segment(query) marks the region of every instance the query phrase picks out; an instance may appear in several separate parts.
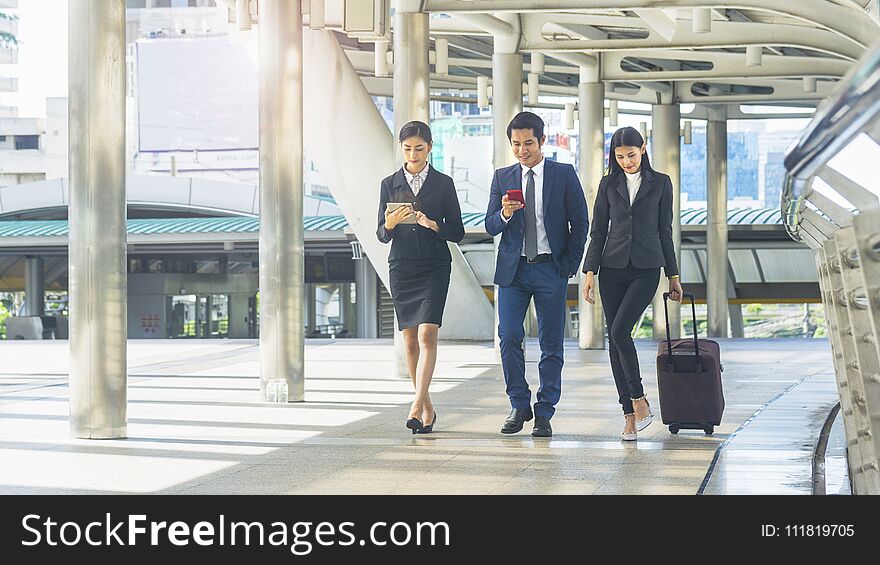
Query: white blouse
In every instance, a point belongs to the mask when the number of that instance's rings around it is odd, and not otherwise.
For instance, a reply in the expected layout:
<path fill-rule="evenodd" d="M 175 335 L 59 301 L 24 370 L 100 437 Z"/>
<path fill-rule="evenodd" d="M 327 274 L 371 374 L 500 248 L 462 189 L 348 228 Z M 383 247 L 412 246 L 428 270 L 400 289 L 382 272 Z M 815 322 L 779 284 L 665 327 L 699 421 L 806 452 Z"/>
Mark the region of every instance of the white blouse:
<path fill-rule="evenodd" d="M 626 174 L 626 179 L 630 202 L 631 206 L 634 201 L 636 195 L 640 187 L 641 181 L 641 171 L 636 172 L 631 174 L 624 171 L 625 176 Z"/>

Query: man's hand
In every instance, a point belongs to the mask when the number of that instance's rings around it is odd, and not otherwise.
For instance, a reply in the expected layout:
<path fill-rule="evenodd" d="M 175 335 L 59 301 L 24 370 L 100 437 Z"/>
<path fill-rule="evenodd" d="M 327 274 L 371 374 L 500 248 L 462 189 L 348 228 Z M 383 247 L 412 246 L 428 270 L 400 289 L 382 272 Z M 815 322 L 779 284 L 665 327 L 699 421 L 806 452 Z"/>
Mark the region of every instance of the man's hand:
<path fill-rule="evenodd" d="M 502 214 L 504 218 L 509 220 L 516 211 L 520 209 L 524 208 L 524 204 L 516 200 L 510 200 L 506 194 L 502 198 Z"/>

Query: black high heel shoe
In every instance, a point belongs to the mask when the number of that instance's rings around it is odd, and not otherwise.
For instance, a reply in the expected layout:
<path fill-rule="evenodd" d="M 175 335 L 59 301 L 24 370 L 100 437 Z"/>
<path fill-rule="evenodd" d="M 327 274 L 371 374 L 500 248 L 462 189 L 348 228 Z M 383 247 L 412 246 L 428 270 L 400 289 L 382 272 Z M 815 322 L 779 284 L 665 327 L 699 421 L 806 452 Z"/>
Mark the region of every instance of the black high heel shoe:
<path fill-rule="evenodd" d="M 420 430 L 424 429 L 424 426 L 422 422 L 419 418 L 412 417 L 407 419 L 405 424 L 406 428 L 411 429 L 413 434 L 420 433 Z"/>
<path fill-rule="evenodd" d="M 417 432 L 421 434 L 432 433 L 433 429 L 434 426 L 437 420 L 437 416 L 436 412 L 434 412 L 432 421 L 430 425 L 424 426 Z"/>

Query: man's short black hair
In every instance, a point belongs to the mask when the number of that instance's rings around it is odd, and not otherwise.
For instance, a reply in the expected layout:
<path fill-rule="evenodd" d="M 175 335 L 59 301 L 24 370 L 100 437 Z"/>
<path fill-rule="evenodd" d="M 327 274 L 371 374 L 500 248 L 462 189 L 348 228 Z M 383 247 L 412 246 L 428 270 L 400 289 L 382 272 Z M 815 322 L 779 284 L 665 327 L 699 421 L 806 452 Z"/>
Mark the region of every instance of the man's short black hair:
<path fill-rule="evenodd" d="M 507 137 L 510 142 L 513 129 L 531 129 L 539 143 L 544 134 L 544 122 L 539 116 L 531 112 L 525 111 L 519 113 L 512 119 L 507 128 Z"/>

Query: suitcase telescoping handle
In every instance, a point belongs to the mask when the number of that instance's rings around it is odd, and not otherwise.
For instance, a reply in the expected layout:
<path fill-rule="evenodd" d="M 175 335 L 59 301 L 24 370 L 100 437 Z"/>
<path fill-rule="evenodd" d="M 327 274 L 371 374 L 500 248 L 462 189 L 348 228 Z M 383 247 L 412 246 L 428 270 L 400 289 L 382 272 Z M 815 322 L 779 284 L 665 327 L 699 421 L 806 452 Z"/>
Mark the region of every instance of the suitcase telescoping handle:
<path fill-rule="evenodd" d="M 697 322 L 695 308 L 695 293 L 685 292 L 681 294 L 683 298 L 689 298 L 692 306 L 692 311 L 694 334 L 694 344 L 696 359 L 696 372 L 702 372 L 702 366 L 700 360 L 699 348 L 697 332 Z M 667 302 L 669 298 L 669 292 L 664 292 L 663 295 L 664 308 L 666 321 L 666 338 L 670 369 L 674 371 L 671 340 L 670 335 L 670 327 L 668 313 L 668 306 Z"/>

